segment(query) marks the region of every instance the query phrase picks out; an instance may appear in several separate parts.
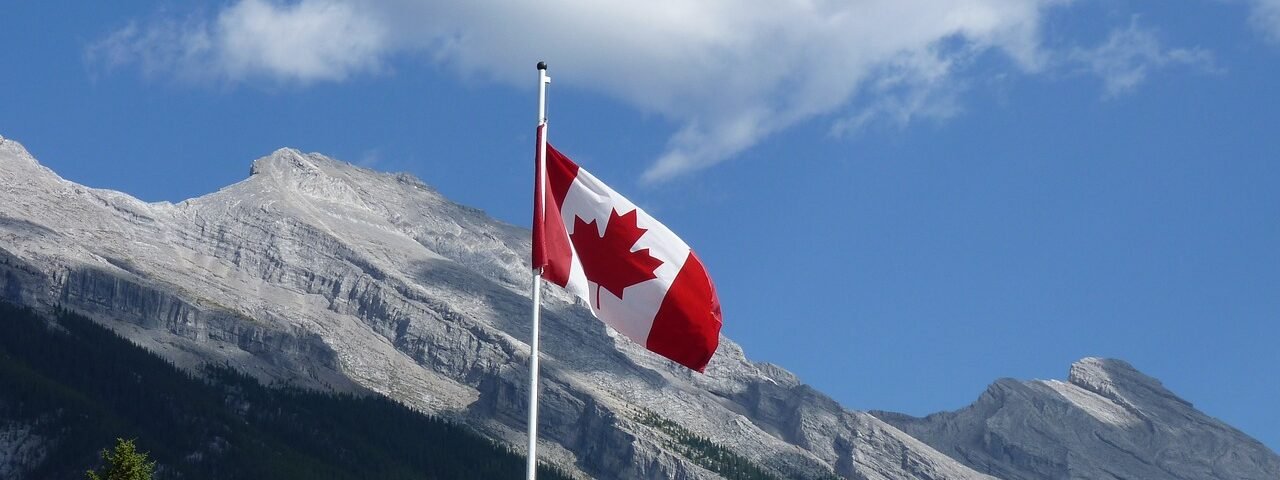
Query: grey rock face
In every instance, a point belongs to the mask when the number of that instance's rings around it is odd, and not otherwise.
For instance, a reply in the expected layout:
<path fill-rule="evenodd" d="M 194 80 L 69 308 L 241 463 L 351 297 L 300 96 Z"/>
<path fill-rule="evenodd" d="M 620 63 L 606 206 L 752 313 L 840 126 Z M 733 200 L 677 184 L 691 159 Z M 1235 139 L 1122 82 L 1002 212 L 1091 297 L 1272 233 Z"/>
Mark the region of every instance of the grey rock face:
<path fill-rule="evenodd" d="M 461 420 L 499 441 L 523 446 L 529 330 L 529 233 L 448 201 L 414 177 L 373 172 L 317 155 L 283 149 L 254 162 L 249 178 L 212 194 L 178 203 L 145 203 L 119 192 L 88 188 L 62 179 L 42 166 L 15 141 L 0 139 L 0 296 L 41 308 L 60 306 L 86 314 L 183 367 L 224 361 L 261 378 L 320 389 L 377 392 L 427 412 Z M 638 420 L 643 412 L 653 412 L 750 459 L 784 478 L 815 478 L 836 473 L 849 478 L 963 479 L 983 476 L 871 415 L 846 410 L 779 367 L 747 361 L 740 347 L 725 338 L 706 375 L 696 374 L 654 355 L 612 332 L 568 295 L 551 288 L 544 303 L 540 458 L 600 478 L 703 479 L 717 476 L 670 450 L 664 433 Z"/>
<path fill-rule="evenodd" d="M 1017 381 L 1006 379 L 995 382 L 973 405 L 960 410 L 918 418 L 878 411 L 875 415 L 976 470 L 1007 479 L 1280 479 L 1280 457 L 1252 438 L 1200 412 L 1164 388 L 1159 381 L 1145 375 L 1121 360 L 1086 358 L 1072 365 L 1067 382 L 1052 380 Z"/>
<path fill-rule="evenodd" d="M 34 433 L 31 425 L 22 425 L 9 422 L 0 422 L 0 478 L 20 478 L 23 473 L 39 465 L 46 456 L 46 439 Z"/>

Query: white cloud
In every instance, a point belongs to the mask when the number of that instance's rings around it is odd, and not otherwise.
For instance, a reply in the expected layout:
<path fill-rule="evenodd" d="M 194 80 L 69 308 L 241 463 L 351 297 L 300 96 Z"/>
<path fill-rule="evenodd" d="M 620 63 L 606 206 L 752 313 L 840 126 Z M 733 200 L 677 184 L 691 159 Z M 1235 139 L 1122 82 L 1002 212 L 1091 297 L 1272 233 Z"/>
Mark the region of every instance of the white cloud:
<path fill-rule="evenodd" d="M 517 85 L 531 85 L 533 63 L 548 60 L 557 84 L 599 91 L 674 121 L 680 127 L 644 178 L 660 180 L 713 165 L 747 149 L 774 132 L 819 116 L 835 116 L 834 133 L 853 131 L 875 118 L 904 123 L 918 117 L 947 117 L 958 109 L 955 67 L 983 51 L 1003 52 L 1022 71 L 1038 71 L 1045 63 L 1038 30 L 1047 9 L 1066 0 L 652 0 L 645 2 L 604 2 L 596 0 L 425 2 L 410 0 L 304 0 L 288 3 L 239 0 L 210 19 L 129 26 L 98 43 L 90 52 L 108 66 L 135 63 L 145 71 L 235 82 L 260 78 L 299 82 L 337 80 L 378 69 L 392 55 L 424 57 L 462 75 Z"/>
<path fill-rule="evenodd" d="M 1113 30 L 1105 42 L 1091 49 L 1077 49 L 1072 52 L 1071 58 L 1102 79 L 1107 97 L 1115 97 L 1128 92 L 1143 82 L 1152 71 L 1173 66 L 1183 66 L 1205 71 L 1217 71 L 1212 53 L 1202 48 L 1179 48 L 1167 49 L 1163 47 L 1153 31 L 1139 27 L 1135 18 L 1127 28 Z"/>
<path fill-rule="evenodd" d="M 1254 26 L 1263 32 L 1269 41 L 1280 43 L 1280 0 L 1252 0 L 1253 6 L 1253 10 L 1251 16 L 1251 20 Z"/>
<path fill-rule="evenodd" d="M 355 5 L 329 0 L 307 1 L 289 5 L 279 5 L 260 0 L 242 0 L 222 11 L 211 22 L 193 18 L 183 22 L 169 20 L 153 22 L 145 26 L 133 23 L 89 47 L 89 56 L 112 67 L 136 63 L 148 74 L 172 73 L 191 79 L 216 79 L 238 81 L 255 78 L 266 78 L 304 83 L 323 80 L 343 80 L 352 74 L 376 69 L 390 46 L 384 26 L 357 11 Z"/>
<path fill-rule="evenodd" d="M 301 80 L 335 80 L 345 78 L 348 74 L 376 67 L 381 53 L 387 48 L 384 27 L 359 14 L 354 6 L 334 1 L 308 1 L 285 7 L 280 7 L 257 0 L 245 0 L 227 9 L 218 18 L 215 36 L 221 64 L 232 77 L 248 76 L 260 73 Z"/>

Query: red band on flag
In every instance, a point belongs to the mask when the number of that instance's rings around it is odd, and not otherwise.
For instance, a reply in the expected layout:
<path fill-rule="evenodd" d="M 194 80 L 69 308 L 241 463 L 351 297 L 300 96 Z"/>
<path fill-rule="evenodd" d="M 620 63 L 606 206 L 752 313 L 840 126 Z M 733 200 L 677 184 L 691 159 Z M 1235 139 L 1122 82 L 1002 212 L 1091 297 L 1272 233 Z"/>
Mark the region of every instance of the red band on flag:
<path fill-rule="evenodd" d="M 548 143 L 547 148 L 547 179 L 554 204 L 558 207 L 562 206 L 571 185 L 578 174 L 579 166 Z"/>
<path fill-rule="evenodd" d="M 545 125 L 538 125 L 535 141 L 535 173 L 533 177 L 535 179 L 533 208 L 531 265 L 534 270 L 546 267 L 545 245 L 543 240 L 544 230 L 544 208 L 543 186 L 544 180 L 541 172 L 543 162 L 541 148 Z"/>
<path fill-rule="evenodd" d="M 536 188 L 536 195 L 542 195 L 545 203 L 540 222 L 539 217 L 535 214 L 534 251 L 535 261 L 541 260 L 541 264 L 535 263 L 543 268 L 542 276 L 548 281 L 562 287 L 568 284 L 573 254 L 570 241 L 561 212 L 562 205 L 570 187 L 577 175 L 579 167 L 547 143 L 545 166 L 546 177 L 543 188 Z M 539 135 L 543 134 L 540 127 Z"/>
<path fill-rule="evenodd" d="M 722 325 L 721 308 L 713 285 L 703 265 L 694 253 L 690 252 L 687 259 L 664 298 L 655 318 L 647 340 L 646 348 L 699 372 L 703 372 L 717 348 L 719 333 Z"/>

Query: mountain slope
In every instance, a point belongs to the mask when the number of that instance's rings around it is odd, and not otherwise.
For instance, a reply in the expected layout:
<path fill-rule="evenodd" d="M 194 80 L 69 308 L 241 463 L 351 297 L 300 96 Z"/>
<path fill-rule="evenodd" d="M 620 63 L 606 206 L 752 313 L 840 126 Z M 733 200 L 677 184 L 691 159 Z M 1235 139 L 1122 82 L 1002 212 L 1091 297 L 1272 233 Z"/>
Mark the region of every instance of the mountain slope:
<path fill-rule="evenodd" d="M 1241 432 L 1201 412 L 1125 362 L 1111 359 L 1087 358 L 1072 364 L 1067 382 L 1052 380 L 1018 381 L 1004 378 L 990 386 L 973 405 L 955 412 L 934 414 L 921 419 L 887 412 L 874 412 L 881 418 L 977 470 L 1005 479 L 1208 479 L 1280 479 L 1280 456 Z"/>
<path fill-rule="evenodd" d="M 87 188 L 64 180 L 40 165 L 16 141 L 0 141 L 0 296 L 45 309 L 58 305 L 99 320 L 130 339 L 184 367 L 224 362 L 260 378 L 337 391 L 367 390 L 384 394 L 424 411 L 467 422 L 497 440 L 519 446 L 524 431 L 528 325 L 528 232 L 450 202 L 411 176 L 376 173 L 317 155 L 283 149 L 254 162 L 249 178 L 209 195 L 179 203 L 145 203 L 118 192 Z M 848 411 L 779 368 L 746 360 L 738 346 L 725 338 L 705 376 L 689 372 L 617 336 L 562 292 L 552 292 L 545 303 L 541 457 L 601 478 L 717 478 L 716 474 L 670 447 L 671 434 L 643 420 L 650 411 L 785 478 L 823 478 L 833 473 L 852 478 L 982 478 L 979 474 L 868 414 Z"/>
<path fill-rule="evenodd" d="M 269 388 L 224 366 L 201 369 L 201 379 L 186 373 L 85 318 L 63 312 L 54 320 L 0 301 L 0 426 L 23 425 L 28 431 L 11 452 L 0 444 L 0 478 L 76 478 L 100 463 L 98 452 L 119 437 L 131 438 L 158 463 L 158 478 L 209 479 L 258 478 L 283 479 L 394 479 L 521 478 L 525 459 L 461 427 L 432 419 L 378 396 L 331 395 L 293 388 Z M 569 480 L 568 476 L 544 468 L 540 478 Z"/>

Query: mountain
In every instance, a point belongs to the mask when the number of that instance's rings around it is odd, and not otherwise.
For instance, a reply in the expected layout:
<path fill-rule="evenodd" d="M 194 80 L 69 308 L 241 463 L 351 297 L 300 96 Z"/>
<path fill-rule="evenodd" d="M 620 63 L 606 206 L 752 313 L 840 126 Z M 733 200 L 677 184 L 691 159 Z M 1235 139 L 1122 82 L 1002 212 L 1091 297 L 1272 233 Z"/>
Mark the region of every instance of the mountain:
<path fill-rule="evenodd" d="M 322 391 L 382 394 L 425 413 L 465 424 L 496 441 L 519 447 L 524 436 L 529 298 L 528 232 L 451 202 L 414 177 L 373 172 L 319 155 L 283 149 L 254 161 L 248 178 L 209 195 L 177 203 L 146 203 L 119 192 L 89 188 L 64 180 L 40 164 L 17 142 L 0 138 L 0 298 L 48 312 L 59 307 L 91 318 L 177 365 L 195 372 L 208 363 L 227 365 L 262 380 Z M 902 416 L 850 411 L 777 366 L 749 361 L 738 345 L 724 338 L 705 375 L 696 374 L 649 353 L 604 326 L 570 296 L 551 288 L 544 302 L 540 459 L 596 478 L 730 478 L 745 463 L 776 478 L 939 479 L 992 478 L 979 471 L 998 471 L 961 455 Z M 1229 469 L 1275 479 L 1274 453 L 1261 449 L 1263 462 L 1238 461 Z M 1135 455 L 1152 463 L 1161 451 L 1137 449 Z M 1019 449 L 1052 448 L 1050 444 L 1018 445 Z"/>
<path fill-rule="evenodd" d="M 880 418 L 976 470 L 1004 479 L 1220 479 L 1255 480 L 1280 478 L 1280 457 L 1263 445 L 1234 428 L 1204 414 L 1163 387 L 1161 383 L 1117 359 L 1084 358 L 1071 366 L 1067 382 L 1052 380 L 1018 381 L 1004 378 L 991 385 L 974 404 L 954 412 L 939 413 L 920 418 L 885 412 L 872 412 Z"/>

